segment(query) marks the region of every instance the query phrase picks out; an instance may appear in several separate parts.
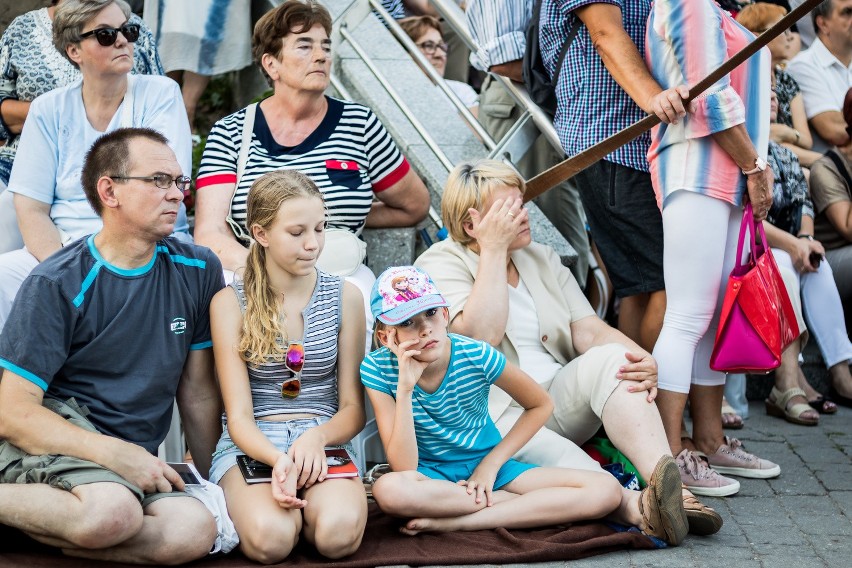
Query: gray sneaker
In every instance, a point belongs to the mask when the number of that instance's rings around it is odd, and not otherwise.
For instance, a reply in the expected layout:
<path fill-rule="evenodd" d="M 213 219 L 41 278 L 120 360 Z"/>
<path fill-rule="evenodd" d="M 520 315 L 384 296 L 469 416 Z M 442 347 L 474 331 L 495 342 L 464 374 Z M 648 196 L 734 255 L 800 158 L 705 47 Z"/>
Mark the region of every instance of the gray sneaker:
<path fill-rule="evenodd" d="M 726 436 L 724 442 L 715 453 L 706 456 L 709 465 L 717 471 L 724 474 L 757 479 L 767 479 L 779 476 L 781 472 L 780 466 L 772 462 L 760 458 L 745 451 L 740 440 Z"/>
<path fill-rule="evenodd" d="M 738 492 L 740 488 L 740 482 L 721 475 L 716 471 L 708 466 L 707 460 L 684 448 L 675 459 L 680 471 L 681 480 L 684 487 L 696 495 L 716 497 L 722 497 L 732 495 Z"/>

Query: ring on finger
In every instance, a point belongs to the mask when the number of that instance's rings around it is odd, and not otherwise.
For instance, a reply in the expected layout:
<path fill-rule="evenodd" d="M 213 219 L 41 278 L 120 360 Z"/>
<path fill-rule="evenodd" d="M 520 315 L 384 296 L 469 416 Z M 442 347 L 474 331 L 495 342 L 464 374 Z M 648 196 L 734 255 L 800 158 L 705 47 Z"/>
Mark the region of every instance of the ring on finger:
<path fill-rule="evenodd" d="M 512 212 L 510 210 L 507 214 L 509 217 L 514 218 L 515 216 L 516 215 Z"/>

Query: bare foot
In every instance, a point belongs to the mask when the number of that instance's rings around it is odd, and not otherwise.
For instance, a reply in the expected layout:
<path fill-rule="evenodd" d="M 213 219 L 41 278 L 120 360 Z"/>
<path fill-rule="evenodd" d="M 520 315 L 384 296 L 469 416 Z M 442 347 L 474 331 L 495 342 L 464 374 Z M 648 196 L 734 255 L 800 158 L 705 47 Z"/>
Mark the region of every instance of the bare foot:
<path fill-rule="evenodd" d="M 399 529 L 401 533 L 411 536 L 415 536 L 422 532 L 447 532 L 460 529 L 455 519 L 449 518 L 416 518 L 408 521 L 404 526 Z"/>

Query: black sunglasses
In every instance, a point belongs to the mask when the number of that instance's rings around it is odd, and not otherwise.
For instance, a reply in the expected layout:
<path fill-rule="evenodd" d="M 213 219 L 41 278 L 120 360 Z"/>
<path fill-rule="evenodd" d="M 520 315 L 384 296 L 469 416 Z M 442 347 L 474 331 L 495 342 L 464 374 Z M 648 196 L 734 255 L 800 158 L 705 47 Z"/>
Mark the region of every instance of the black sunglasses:
<path fill-rule="evenodd" d="M 84 39 L 93 35 L 101 46 L 111 46 L 116 42 L 119 31 L 123 35 L 128 42 L 133 43 L 138 40 L 140 32 L 140 24 L 135 24 L 126 23 L 118 28 L 99 28 L 80 34 L 80 40 Z"/>

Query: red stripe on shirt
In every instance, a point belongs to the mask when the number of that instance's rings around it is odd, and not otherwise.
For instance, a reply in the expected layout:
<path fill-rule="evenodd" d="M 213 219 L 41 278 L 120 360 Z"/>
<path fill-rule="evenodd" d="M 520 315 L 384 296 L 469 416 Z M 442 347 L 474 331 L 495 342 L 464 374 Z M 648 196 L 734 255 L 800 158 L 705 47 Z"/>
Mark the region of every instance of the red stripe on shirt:
<path fill-rule="evenodd" d="M 235 173 L 225 173 L 223 174 L 214 174 L 198 177 L 196 181 L 196 189 L 200 189 L 207 186 L 219 184 L 224 184 L 228 183 L 232 184 L 236 184 L 237 180 L 237 177 Z"/>
<path fill-rule="evenodd" d="M 398 182 L 407 174 L 410 169 L 410 164 L 404 156 L 402 162 L 398 168 L 391 172 L 381 180 L 378 182 L 373 184 L 373 191 L 377 193 L 385 190 L 394 185 Z"/>

